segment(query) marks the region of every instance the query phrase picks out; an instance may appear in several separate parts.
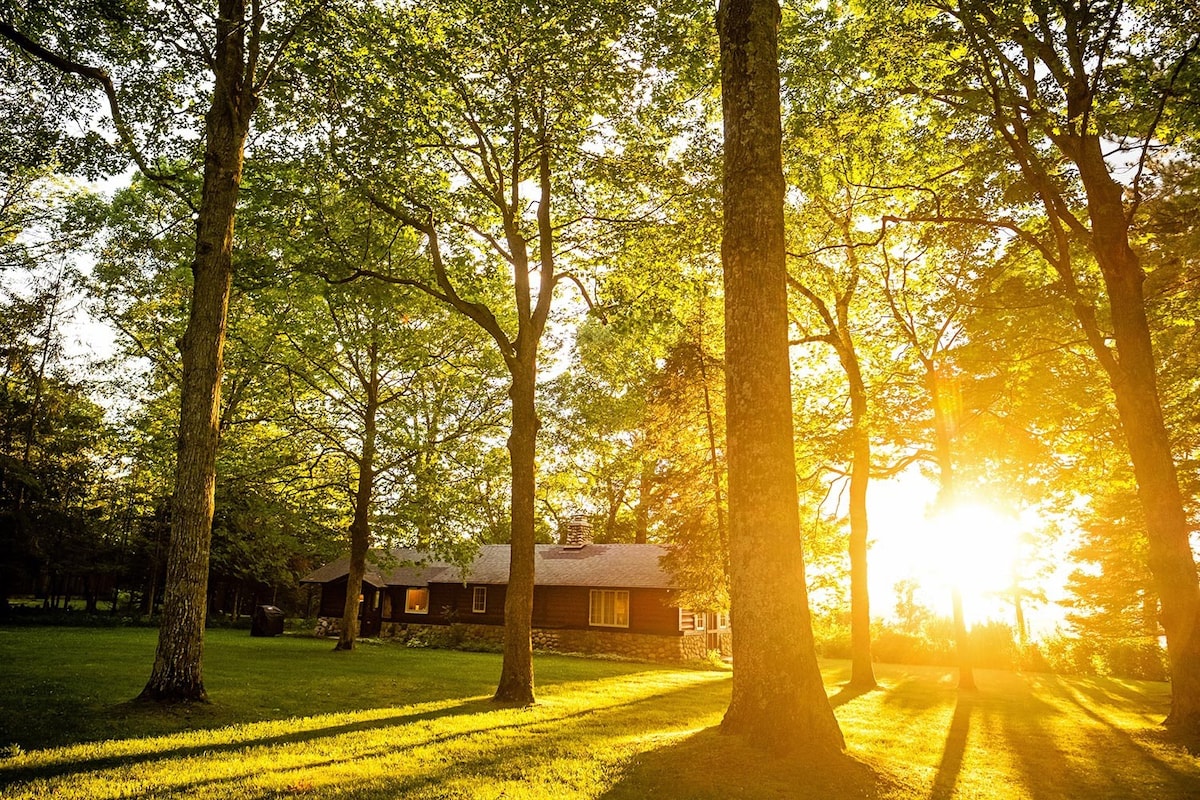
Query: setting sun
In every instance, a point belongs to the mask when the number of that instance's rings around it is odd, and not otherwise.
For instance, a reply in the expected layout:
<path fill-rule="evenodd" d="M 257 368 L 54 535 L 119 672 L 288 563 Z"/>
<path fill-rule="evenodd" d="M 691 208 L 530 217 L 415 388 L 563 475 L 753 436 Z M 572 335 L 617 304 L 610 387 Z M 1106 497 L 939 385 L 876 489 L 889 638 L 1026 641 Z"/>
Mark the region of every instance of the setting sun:
<path fill-rule="evenodd" d="M 928 580 L 961 590 L 964 596 L 980 599 L 1008 589 L 1012 585 L 1014 569 L 1018 566 L 1020 535 L 1017 520 L 981 503 L 966 503 L 931 517 L 929 521 L 930 534 L 924 540 L 924 560 Z"/>
<path fill-rule="evenodd" d="M 942 617 L 951 615 L 951 591 L 956 588 L 961 592 L 969 625 L 989 620 L 1011 621 L 1013 612 L 1009 596 L 1015 576 L 1027 571 L 1028 552 L 1022 552 L 1022 536 L 1041 523 L 1030 513 L 1015 517 L 980 499 L 968 500 L 939 515 L 932 511 L 937 489 L 928 481 L 915 475 L 897 481 L 878 484 L 872 488 L 871 507 L 873 511 L 870 564 L 874 616 L 891 616 L 897 584 L 903 581 L 915 584 L 915 601 Z M 1047 620 L 1043 628 L 1051 628 L 1054 622 Z"/>

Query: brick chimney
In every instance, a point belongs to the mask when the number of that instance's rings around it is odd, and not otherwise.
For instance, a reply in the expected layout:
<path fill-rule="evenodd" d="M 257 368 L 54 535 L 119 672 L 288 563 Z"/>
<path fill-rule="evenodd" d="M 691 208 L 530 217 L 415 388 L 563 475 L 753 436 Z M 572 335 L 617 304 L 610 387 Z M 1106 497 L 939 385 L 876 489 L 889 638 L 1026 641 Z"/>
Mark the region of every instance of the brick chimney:
<path fill-rule="evenodd" d="M 592 543 L 592 526 L 587 515 L 577 514 L 571 517 L 568 524 L 565 538 L 564 549 L 580 549 Z"/>

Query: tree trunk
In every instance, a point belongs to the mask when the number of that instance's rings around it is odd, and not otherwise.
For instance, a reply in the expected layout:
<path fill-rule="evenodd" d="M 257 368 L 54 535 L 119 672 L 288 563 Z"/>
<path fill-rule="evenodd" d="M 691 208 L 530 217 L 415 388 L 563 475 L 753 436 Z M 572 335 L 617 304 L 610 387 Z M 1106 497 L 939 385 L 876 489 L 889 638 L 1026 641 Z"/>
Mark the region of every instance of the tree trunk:
<path fill-rule="evenodd" d="M 933 411 L 935 428 L 935 453 L 939 469 L 939 490 L 937 505 L 943 513 L 954 505 L 956 492 L 953 453 L 954 421 L 951 416 L 951 410 L 954 406 L 953 399 L 946 396 L 947 389 L 938 373 L 935 363 L 927 357 L 923 359 L 926 375 L 926 381 Z M 974 689 L 973 660 L 960 589 L 955 583 L 952 587 L 952 608 L 955 645 L 959 676 L 958 687 L 964 689 Z M 967 531 L 954 531 L 953 536 L 969 535 Z"/>
<path fill-rule="evenodd" d="M 1028 640 L 1028 628 L 1024 612 L 1023 601 L 1023 591 L 1018 581 L 1014 581 L 1013 588 L 1013 595 L 1015 619 L 1019 644 L 1023 646 L 1027 644 Z"/>
<path fill-rule="evenodd" d="M 220 386 L 231 280 L 234 220 L 243 167 L 243 150 L 255 99 L 243 76 L 246 25 L 244 0 L 221 0 L 218 13 L 213 95 L 206 121 L 204 180 L 198 215 L 189 324 L 180 342 L 182 369 L 180 428 L 166 583 L 156 656 L 151 676 L 140 698 L 164 701 L 206 701 L 202 672 L 203 640 L 219 428 Z"/>
<path fill-rule="evenodd" d="M 850 342 L 846 353 L 841 356 L 848 378 L 851 401 L 852 458 L 849 491 L 849 510 L 850 531 L 849 544 L 851 607 L 851 687 L 863 689 L 875 688 L 876 684 L 872 666 L 868 573 L 868 529 L 867 496 L 871 464 L 871 450 L 866 418 L 867 409 L 866 390 L 857 358 Z M 844 338 L 849 339 L 848 331 Z"/>
<path fill-rule="evenodd" d="M 706 363 L 706 350 L 704 344 L 704 302 L 706 297 L 703 293 L 700 298 L 699 315 L 697 330 L 697 357 L 703 395 L 706 430 L 709 448 L 708 454 L 718 540 L 721 544 L 723 553 L 728 551 L 728 538 L 721 478 L 722 469 L 718 456 L 717 440 L 713 406 Z M 724 564 L 725 570 L 729 564 Z"/>
<path fill-rule="evenodd" d="M 1172 706 L 1165 723 L 1200 731 L 1200 585 L 1189 540 L 1189 527 L 1157 386 L 1156 365 L 1143 291 L 1144 273 L 1130 243 L 1124 187 L 1113 179 L 1100 136 L 1093 126 L 1092 112 L 1105 101 L 1098 93 L 1095 69 L 1125 57 L 1109 51 L 1114 32 L 1129 26 L 1122 3 L 1104 9 L 1085 4 L 1030 5 L 1034 18 L 1020 36 L 1025 55 L 1026 72 L 1015 77 L 1028 94 L 1021 103 L 1007 106 L 997 93 L 992 122 L 1005 137 L 1029 183 L 1042 195 L 1044 207 L 1064 241 L 1068 230 L 1085 227 L 1071 213 L 1047 175 L 1062 173 L 1058 165 L 1047 169 L 1025 136 L 1033 122 L 1076 168 L 1085 193 L 1090 230 L 1086 241 L 1100 268 L 1109 305 L 1113 351 L 1089 301 L 1072 297 L 1074 309 L 1091 347 L 1108 375 L 1135 476 L 1149 544 L 1149 566 L 1160 601 L 1171 675 Z M 982 4 L 963 2 L 956 16 L 976 41 L 976 54 L 985 70 L 1000 71 L 991 59 L 996 43 L 990 39 L 994 26 L 980 26 Z M 1049 76 L 1066 99 L 1066 114 L 1046 114 L 1039 95 Z M 1058 246 L 1059 257 L 1050 261 L 1068 286 L 1078 284 L 1068 247 Z M 1071 35 L 1045 42 L 1039 38 L 1059 19 Z M 1145 143 L 1148 147 L 1156 135 L 1153 125 Z M 1058 70 L 1042 69 L 1049 64 L 1060 65 Z M 1016 62 L 1005 63 L 1005 72 Z"/>
<path fill-rule="evenodd" d="M 363 448 L 358 465 L 359 471 L 355 497 L 354 516 L 350 527 L 351 549 L 349 570 L 342 624 L 335 650 L 353 650 L 357 639 L 360 602 L 366 559 L 370 542 L 370 515 L 374 482 L 374 467 L 377 433 L 377 418 L 379 406 L 378 354 L 377 345 L 373 342 L 369 352 L 370 364 L 370 377 L 363 414 L 364 427 Z"/>
<path fill-rule="evenodd" d="M 724 127 L 724 230 L 722 250 L 726 298 L 726 360 L 729 523 L 734 670 L 731 702 L 721 727 L 724 731 L 742 734 L 759 746 L 822 757 L 844 751 L 842 734 L 827 698 L 816 658 L 804 573 L 795 467 L 788 334 L 777 30 L 781 13 L 775 0 L 723 0 L 718 11 Z"/>
<path fill-rule="evenodd" d="M 649 514 L 652 497 L 652 488 L 654 480 L 654 464 L 649 458 L 642 458 L 638 491 L 638 504 L 635 516 L 635 544 L 646 544 L 648 540 Z"/>
<path fill-rule="evenodd" d="M 500 702 L 528 705 L 534 702 L 534 681 L 531 640 L 535 569 L 535 445 L 539 424 L 535 408 L 536 374 L 536 356 L 532 351 L 518 354 L 511 362 L 512 383 L 509 392 L 512 405 L 512 425 L 508 442 L 511 467 L 511 532 L 509 581 L 506 589 L 504 647 L 502 671 L 494 699 Z"/>
<path fill-rule="evenodd" d="M 1144 273 L 1129 243 L 1121 186 L 1111 179 L 1096 136 L 1086 136 L 1076 160 L 1086 192 L 1092 229 L 1091 246 L 1102 272 L 1109 303 L 1117 360 L 1105 359 L 1130 456 L 1145 517 L 1149 548 L 1149 565 L 1161 603 L 1161 620 L 1166 637 L 1172 688 L 1172 706 L 1165 723 L 1200 730 L 1200 586 L 1189 540 L 1189 527 L 1157 388 L 1156 365 L 1143 291 Z"/>

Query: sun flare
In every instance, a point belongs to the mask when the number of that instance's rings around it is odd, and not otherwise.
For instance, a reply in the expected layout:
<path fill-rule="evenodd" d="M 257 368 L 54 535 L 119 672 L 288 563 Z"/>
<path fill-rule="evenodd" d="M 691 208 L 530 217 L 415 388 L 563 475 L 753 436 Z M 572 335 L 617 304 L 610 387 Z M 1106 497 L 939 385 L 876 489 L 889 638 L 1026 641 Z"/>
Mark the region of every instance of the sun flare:
<path fill-rule="evenodd" d="M 928 515 L 905 535 L 905 560 L 908 566 L 903 577 L 916 585 L 920 602 L 941 615 L 950 616 L 952 591 L 956 589 L 961 593 L 969 624 L 990 619 L 1007 618 L 1009 605 L 1006 599 L 1022 566 L 1022 521 L 983 502 L 965 502 L 945 511 Z"/>
<path fill-rule="evenodd" d="M 983 504 L 972 503 L 959 506 L 931 518 L 930 550 L 927 561 L 930 576 L 967 595 L 993 593 L 1010 588 L 1019 559 L 1020 531 L 1016 519 L 1006 516 Z"/>

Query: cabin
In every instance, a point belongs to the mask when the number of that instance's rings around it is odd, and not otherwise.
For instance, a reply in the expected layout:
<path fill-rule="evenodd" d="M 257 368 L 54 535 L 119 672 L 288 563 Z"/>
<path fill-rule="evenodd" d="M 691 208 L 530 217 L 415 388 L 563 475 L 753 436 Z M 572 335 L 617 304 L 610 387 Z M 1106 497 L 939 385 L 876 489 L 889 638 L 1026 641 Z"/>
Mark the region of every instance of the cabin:
<path fill-rule="evenodd" d="M 586 540 L 561 545 L 536 545 L 532 638 L 535 649 L 559 652 L 614 655 L 642 660 L 674 662 L 702 658 L 711 650 L 731 655 L 731 637 L 727 615 L 680 608 L 676 582 L 659 564 L 667 548 L 646 544 L 595 544 Z M 509 545 L 483 545 L 472 563 L 462 566 L 438 560 L 419 550 L 403 548 L 369 554 L 360 597 L 360 635 L 402 638 L 410 643 L 469 647 L 502 645 L 505 599 L 509 569 Z M 317 635 L 336 635 L 343 615 L 349 568 L 348 555 L 309 574 L 302 581 L 322 587 Z"/>

